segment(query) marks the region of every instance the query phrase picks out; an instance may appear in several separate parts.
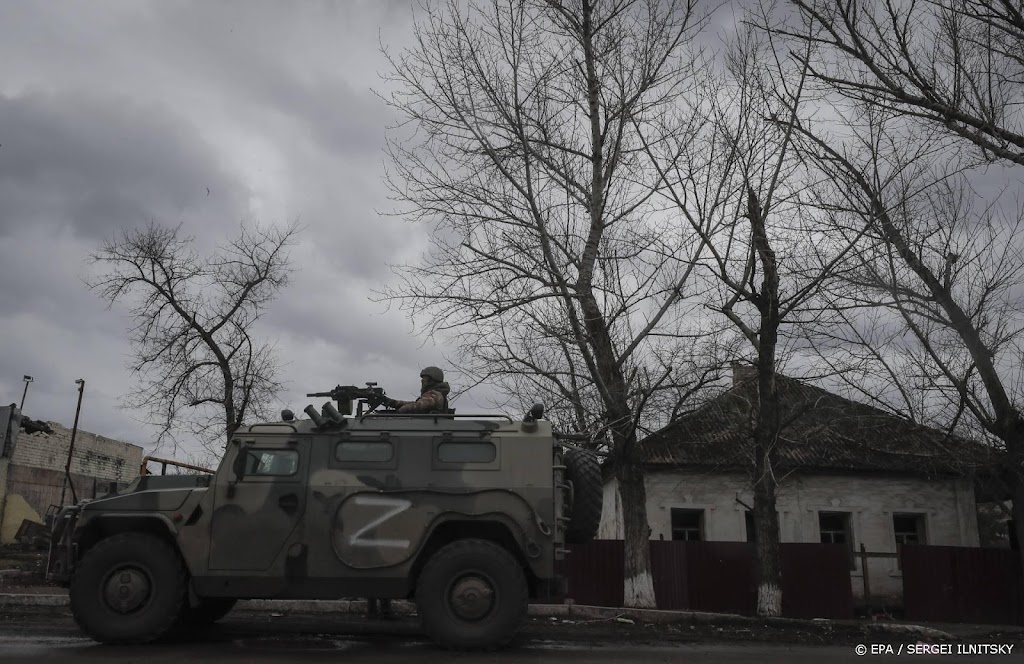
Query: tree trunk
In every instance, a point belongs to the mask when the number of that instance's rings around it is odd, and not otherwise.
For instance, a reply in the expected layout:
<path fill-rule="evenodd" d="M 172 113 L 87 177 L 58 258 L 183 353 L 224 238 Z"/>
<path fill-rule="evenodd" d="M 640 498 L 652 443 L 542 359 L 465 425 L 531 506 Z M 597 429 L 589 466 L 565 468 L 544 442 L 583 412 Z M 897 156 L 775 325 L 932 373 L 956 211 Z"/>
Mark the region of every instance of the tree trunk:
<path fill-rule="evenodd" d="M 779 548 L 779 528 L 776 513 L 776 483 L 766 445 L 755 443 L 757 457 L 753 512 L 756 535 L 758 597 L 757 598 L 757 615 L 764 617 L 781 615 L 782 594 L 781 589 L 781 570 Z"/>
<path fill-rule="evenodd" d="M 772 459 L 779 427 L 778 402 L 774 368 L 774 344 L 770 351 L 765 350 L 758 367 L 758 391 L 759 395 L 758 414 L 754 432 L 754 463 L 753 490 L 754 496 L 753 515 L 756 533 L 758 598 L 757 603 L 757 615 L 764 617 L 781 615 L 781 571 L 779 545 L 779 528 L 776 510 L 776 490 L 777 486 Z M 762 342 L 773 336 L 762 331 Z"/>
<path fill-rule="evenodd" d="M 646 509 L 647 504 L 645 483 L 642 467 L 626 459 L 617 464 L 616 471 L 623 513 L 624 543 L 624 606 L 634 608 L 657 608 L 650 563 L 650 528 L 648 524 Z"/>
<path fill-rule="evenodd" d="M 1018 417 L 1009 434 L 1003 438 L 1007 451 L 1007 459 L 1003 465 L 1003 469 L 1006 473 L 1012 502 L 1011 511 L 1014 532 L 1018 546 L 1017 554 L 1023 571 L 1024 569 L 1024 430 L 1022 430 L 1021 422 Z"/>
<path fill-rule="evenodd" d="M 221 369 L 224 380 L 224 400 L 226 443 L 227 446 L 240 425 L 239 418 L 234 405 L 234 378 L 226 359 L 221 361 Z"/>
<path fill-rule="evenodd" d="M 776 482 L 773 465 L 774 451 L 780 429 L 779 402 L 775 370 L 776 352 L 780 322 L 779 303 L 779 281 L 776 257 L 767 235 L 764 220 L 764 211 L 753 189 L 748 189 L 747 214 L 751 224 L 753 246 L 761 262 L 763 273 L 761 293 L 756 302 L 761 317 L 757 340 L 757 361 L 758 393 L 757 416 L 753 432 L 754 444 L 754 518 L 757 537 L 758 571 L 758 590 L 757 613 L 764 617 L 781 615 L 781 567 L 779 559 L 779 531 L 776 513 Z"/>
<path fill-rule="evenodd" d="M 1024 483 L 1015 478 L 1011 480 L 1012 488 L 1012 507 L 1011 511 L 1013 522 L 1013 529 L 1016 539 L 1018 547 L 1017 554 L 1022 569 L 1024 569 Z"/>

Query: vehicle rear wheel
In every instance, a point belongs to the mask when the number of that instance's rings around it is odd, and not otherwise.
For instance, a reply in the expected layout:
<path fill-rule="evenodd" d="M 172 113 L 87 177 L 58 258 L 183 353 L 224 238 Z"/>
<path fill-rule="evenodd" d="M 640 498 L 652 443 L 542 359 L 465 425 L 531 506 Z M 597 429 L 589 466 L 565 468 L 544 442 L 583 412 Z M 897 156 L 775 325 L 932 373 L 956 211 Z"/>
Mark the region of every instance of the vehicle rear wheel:
<path fill-rule="evenodd" d="M 443 647 L 453 649 L 496 649 L 508 643 L 519 629 L 527 615 L 528 589 L 525 574 L 518 560 L 504 548 L 490 541 L 477 539 L 465 539 L 448 544 L 433 554 L 420 574 L 416 587 L 416 603 L 425 630 L 434 641 Z"/>
<path fill-rule="evenodd" d="M 156 536 L 144 533 L 127 533 L 110 537 L 99 542 L 86 552 L 72 579 L 69 593 L 71 610 L 77 624 L 92 638 L 103 643 L 142 643 L 155 640 L 168 631 L 178 618 L 186 594 L 185 571 L 176 551 L 165 541 Z"/>
<path fill-rule="evenodd" d="M 213 624 L 228 614 L 236 604 L 237 600 L 232 598 L 201 598 L 197 606 L 190 606 L 188 602 L 184 602 L 179 617 L 178 624 L 183 627 L 200 627 Z"/>
<path fill-rule="evenodd" d="M 600 466 L 596 455 L 592 451 L 576 448 L 566 448 L 563 454 L 563 461 L 566 467 L 565 478 L 573 484 L 573 498 L 569 513 L 570 519 L 566 531 L 566 542 L 571 543 L 586 543 L 595 537 L 600 523 L 603 505 L 603 485 Z"/>

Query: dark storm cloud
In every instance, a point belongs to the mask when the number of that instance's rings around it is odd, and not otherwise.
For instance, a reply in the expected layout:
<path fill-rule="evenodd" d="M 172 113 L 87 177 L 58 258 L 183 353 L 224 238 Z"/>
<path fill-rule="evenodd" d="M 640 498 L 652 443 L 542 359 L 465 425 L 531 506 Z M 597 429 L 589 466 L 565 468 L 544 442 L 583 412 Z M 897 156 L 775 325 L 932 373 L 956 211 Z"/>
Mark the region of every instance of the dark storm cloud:
<path fill-rule="evenodd" d="M 151 105 L 141 105 L 122 98 L 97 98 L 73 91 L 55 94 L 36 93 L 18 97 L 0 97 L 0 235 L 10 236 L 16 229 L 32 226 L 73 227 L 76 234 L 88 239 L 108 238 L 113 230 L 144 224 L 152 219 L 169 224 L 200 216 L 234 220 L 242 206 L 242 188 L 222 173 L 215 153 L 187 123 Z"/>
<path fill-rule="evenodd" d="M 238 2 L 158 4 L 160 29 L 174 46 L 182 68 L 230 83 L 233 105 L 241 115 L 252 109 L 266 109 L 289 118 L 323 150 L 346 154 L 350 159 L 354 153 L 378 153 L 383 144 L 384 126 L 391 113 L 370 88 L 380 82 L 376 72 L 384 62 L 377 48 L 378 30 L 384 30 L 389 24 L 409 21 L 409 3 L 343 2 L 307 2 L 291 4 L 283 17 L 280 2 Z M 148 25 L 157 25 L 156 17 Z M 398 11 L 404 3 L 406 12 Z"/>
<path fill-rule="evenodd" d="M 294 278 L 254 330 L 259 339 L 275 343 L 283 366 L 279 377 L 290 386 L 279 397 L 298 412 L 309 400 L 304 393 L 374 379 L 399 398 L 411 398 L 418 385 L 418 369 L 429 364 L 444 365 L 445 348 L 415 335 L 403 314 L 366 300 L 370 289 L 393 279 L 387 263 L 412 260 L 425 242 L 424 228 L 376 214 L 391 207 L 382 179 L 385 127 L 393 117 L 371 89 L 384 87 L 377 73 L 386 70 L 379 39 L 398 50 L 410 39 L 411 2 L 404 0 L 311 0 L 300 3 L 225 0 L 216 2 L 95 2 L 88 3 L 0 3 L 0 311 L 0 340 L 0 403 L 20 400 L 23 373 L 35 376 L 26 404 L 31 416 L 72 424 L 76 393 L 74 378 L 87 379 L 81 427 L 88 430 L 151 447 L 154 429 L 138 423 L 143 414 L 118 408 L 119 398 L 137 388 L 137 379 L 126 367 L 133 353 L 128 340 L 132 322 L 121 304 L 110 308 L 81 281 L 90 269 L 86 258 L 117 230 L 149 223 L 183 224 L 183 235 L 196 235 L 196 250 L 202 255 L 237 234 L 239 221 L 280 224 L 296 218 L 305 228 L 294 248 Z"/>
<path fill-rule="evenodd" d="M 306 279 L 288 288 L 288 293 L 277 302 L 265 317 L 265 324 L 278 332 L 290 334 L 295 341 L 304 345 L 323 342 L 343 348 L 358 349 L 358 354 L 396 355 L 404 361 L 414 359 L 414 350 L 421 342 L 410 337 L 411 324 L 400 314 L 389 316 L 384 320 L 381 315 L 382 305 L 366 302 L 365 297 L 370 294 L 370 285 L 360 282 L 340 286 L 335 283 L 316 285 Z"/>
<path fill-rule="evenodd" d="M 345 154 L 362 153 L 371 164 L 379 161 L 380 151 L 384 143 L 385 125 L 392 117 L 390 109 L 368 90 L 357 91 L 341 81 L 324 80 L 303 82 L 285 77 L 273 77 L 259 91 L 266 103 L 289 115 L 309 133 L 310 140 L 326 151 Z"/>

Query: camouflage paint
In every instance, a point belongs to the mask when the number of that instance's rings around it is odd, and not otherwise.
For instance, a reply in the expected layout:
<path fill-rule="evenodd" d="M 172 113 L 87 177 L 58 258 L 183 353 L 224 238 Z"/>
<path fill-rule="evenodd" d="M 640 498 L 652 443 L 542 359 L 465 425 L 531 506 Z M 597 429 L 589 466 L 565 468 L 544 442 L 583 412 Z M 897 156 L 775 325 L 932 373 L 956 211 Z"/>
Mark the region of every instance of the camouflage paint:
<path fill-rule="evenodd" d="M 55 558 L 69 560 L 70 543 L 78 541 L 95 520 L 154 518 L 173 536 L 199 591 L 231 596 L 231 578 L 248 582 L 244 597 L 323 597 L 352 595 L 347 587 L 368 579 L 406 581 L 432 531 L 450 521 L 473 523 L 502 525 L 511 535 L 532 573 L 541 580 L 555 578 L 554 561 L 562 557 L 564 538 L 560 456 L 548 422 L 515 422 L 444 417 L 376 415 L 329 423 L 320 431 L 310 419 L 245 427 L 238 429 L 214 475 L 195 477 L 193 487 L 161 486 L 161 478 L 148 477 L 128 488 L 129 493 L 84 503 L 79 511 L 64 509 L 58 522 L 77 517 L 54 548 L 50 566 L 53 579 L 67 581 L 72 570 L 55 568 Z M 370 461 L 344 460 L 335 455 L 339 444 L 391 446 L 393 453 Z M 281 475 L 234 474 L 238 457 L 251 461 L 277 459 Z M 493 446 L 494 453 L 469 462 L 443 460 L 443 453 L 485 452 Z M 389 586 L 396 596 L 408 593 L 408 583 Z"/>

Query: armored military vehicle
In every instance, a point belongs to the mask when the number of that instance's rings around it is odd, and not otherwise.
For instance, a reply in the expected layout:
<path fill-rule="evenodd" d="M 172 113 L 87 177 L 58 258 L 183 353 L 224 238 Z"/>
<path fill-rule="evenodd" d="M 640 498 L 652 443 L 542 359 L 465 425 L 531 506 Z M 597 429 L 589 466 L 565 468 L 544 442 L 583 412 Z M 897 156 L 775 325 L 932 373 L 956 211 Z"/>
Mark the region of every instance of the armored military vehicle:
<path fill-rule="evenodd" d="M 212 623 L 225 615 L 239 599 L 414 598 L 424 631 L 441 646 L 459 649 L 492 649 L 506 645 L 524 621 L 529 601 L 558 597 L 566 589 L 554 566 L 566 553 L 565 544 L 593 538 L 601 515 L 600 469 L 593 454 L 572 446 L 553 431 L 539 404 L 522 418 L 444 413 L 410 415 L 378 410 L 384 391 L 370 383 L 367 388 L 343 387 L 309 396 L 332 396 L 340 405 L 306 406 L 307 420 L 283 410 L 281 421 L 240 427 L 231 438 L 213 475 L 142 476 L 118 494 L 63 508 L 54 522 L 47 578 L 69 586 L 72 613 L 81 630 L 105 644 L 150 642 L 175 629 Z"/>

